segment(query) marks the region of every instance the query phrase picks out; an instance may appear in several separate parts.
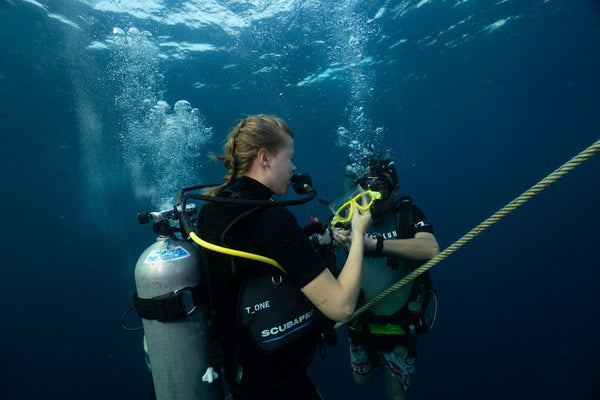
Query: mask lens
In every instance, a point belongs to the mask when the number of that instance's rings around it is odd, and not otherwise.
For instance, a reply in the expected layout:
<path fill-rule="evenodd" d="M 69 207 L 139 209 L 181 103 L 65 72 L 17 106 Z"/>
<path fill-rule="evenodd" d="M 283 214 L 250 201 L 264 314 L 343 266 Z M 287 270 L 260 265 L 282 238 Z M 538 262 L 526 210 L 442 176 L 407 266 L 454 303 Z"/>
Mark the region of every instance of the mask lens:
<path fill-rule="evenodd" d="M 371 193 L 369 192 L 365 192 L 357 196 L 354 200 L 355 204 L 360 208 L 364 210 L 367 210 L 371 205 L 373 201 L 373 197 Z"/>
<path fill-rule="evenodd" d="M 350 220 L 351 219 L 352 211 L 352 204 L 353 203 L 349 202 L 344 205 L 338 209 L 337 213 L 337 217 L 340 222 L 346 222 Z"/>

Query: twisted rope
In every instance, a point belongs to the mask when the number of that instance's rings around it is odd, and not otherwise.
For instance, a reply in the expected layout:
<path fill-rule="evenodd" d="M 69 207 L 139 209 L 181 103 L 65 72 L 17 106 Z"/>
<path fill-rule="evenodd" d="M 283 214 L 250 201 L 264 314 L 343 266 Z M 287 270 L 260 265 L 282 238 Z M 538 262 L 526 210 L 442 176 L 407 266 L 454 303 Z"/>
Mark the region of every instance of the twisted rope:
<path fill-rule="evenodd" d="M 538 183 L 506 205 L 433 258 L 404 277 L 369 301 L 353 313 L 352 320 L 358 316 L 390 294 L 408 283 L 427 271 L 498 221 L 539 193 L 578 166 L 596 154 L 600 149 L 600 139 L 554 171 Z M 344 324 L 338 322 L 335 326 L 336 329 Z"/>

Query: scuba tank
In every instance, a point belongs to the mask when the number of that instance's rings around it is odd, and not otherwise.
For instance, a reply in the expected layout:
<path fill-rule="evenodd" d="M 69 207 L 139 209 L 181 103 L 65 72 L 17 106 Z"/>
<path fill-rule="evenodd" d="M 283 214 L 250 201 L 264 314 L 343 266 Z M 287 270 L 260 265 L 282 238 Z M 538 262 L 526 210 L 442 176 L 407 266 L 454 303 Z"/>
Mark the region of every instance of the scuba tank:
<path fill-rule="evenodd" d="M 196 247 L 187 241 L 177 239 L 173 233 L 174 228 L 170 227 L 169 219 L 176 219 L 180 213 L 176 210 L 157 213 L 142 212 L 138 214 L 138 222 L 147 224 L 151 219 L 155 219 L 154 232 L 158 234 L 157 240 L 140 255 L 134 271 L 137 292 L 134 296 L 134 304 L 142 319 L 145 335 L 144 340 L 157 400 L 181 400 L 194 399 L 223 400 L 221 381 L 211 384 L 218 376 L 210 366 L 212 351 L 209 319 L 210 315 L 208 289 L 203 269 Z"/>
<path fill-rule="evenodd" d="M 133 297 L 134 305 L 142 319 L 147 364 L 152 374 L 154 388 L 157 400 L 224 400 L 222 381 L 212 384 L 219 376 L 210 365 L 213 353 L 212 327 L 209 288 L 205 267 L 200 260 L 199 252 L 191 242 L 177 238 L 174 233 L 181 232 L 181 237 L 191 239 L 200 245 L 206 245 L 195 235 L 191 216 L 196 214 L 196 204 L 187 204 L 188 199 L 207 201 L 219 201 L 267 206 L 304 204 L 316 196 L 316 192 L 311 186 L 312 182 L 308 174 L 292 176 L 293 188 L 300 194 L 308 194 L 304 198 L 279 202 L 237 199 L 221 199 L 189 192 L 217 185 L 204 185 L 181 189 L 176 196 L 176 204 L 173 209 L 159 212 L 138 212 L 138 222 L 143 225 L 154 221 L 153 230 L 158 236 L 155 242 L 144 251 L 139 258 L 134 271 L 136 291 Z M 121 323 L 123 328 L 130 331 L 142 330 L 126 328 L 124 320 L 133 306 L 122 316 Z M 182 229 L 171 227 L 170 220 L 178 220 Z"/>

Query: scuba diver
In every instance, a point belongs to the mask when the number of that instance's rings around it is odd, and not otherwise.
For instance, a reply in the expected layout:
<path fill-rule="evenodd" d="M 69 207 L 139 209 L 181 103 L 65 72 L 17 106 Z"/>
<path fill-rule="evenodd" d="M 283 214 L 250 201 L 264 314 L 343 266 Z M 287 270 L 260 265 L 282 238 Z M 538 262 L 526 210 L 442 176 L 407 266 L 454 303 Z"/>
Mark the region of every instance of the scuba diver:
<path fill-rule="evenodd" d="M 358 306 L 364 304 L 404 277 L 412 270 L 438 254 L 439 247 L 431 226 L 423 212 L 406 196 L 394 200 L 399 190 L 397 173 L 393 162 L 387 157 L 377 156 L 366 161 L 361 172 L 349 175 L 347 166 L 346 177 L 354 177 L 353 184 L 359 188 L 358 192 L 369 190 L 382 195 L 370 208 L 373 220 L 365 240 L 365 256 L 360 300 Z M 371 382 L 374 367 L 383 365 L 385 372 L 385 382 L 388 399 L 405 399 L 416 360 L 416 334 L 429 331 L 437 309 L 437 295 L 427 272 L 415 280 L 397 290 L 377 303 L 349 324 L 350 353 L 353 376 L 357 385 L 366 386 Z M 343 225 L 334 217 L 332 232 L 335 245 L 346 249 L 358 232 L 353 233 L 345 227 L 336 229 L 335 225 Z"/>
<path fill-rule="evenodd" d="M 208 201 L 199 212 L 197 222 L 199 238 L 218 247 L 256 254 L 275 262 L 257 261 L 201 247 L 200 254 L 207 269 L 214 326 L 214 336 L 220 345 L 220 358 L 229 390 L 234 400 L 271 399 L 321 399 L 315 386 L 308 377 L 307 370 L 322 336 L 323 325 L 329 325 L 327 320 L 346 322 L 351 318 L 356 306 L 362 275 L 363 251 L 370 248 L 365 235 L 371 221 L 371 213 L 352 204 L 351 226 L 354 233 L 346 242 L 348 253 L 347 260 L 337 279 L 330 271 L 291 212 L 274 200 L 273 195 L 285 195 L 295 170 L 293 133 L 286 123 L 279 118 L 261 114 L 249 116 L 241 121 L 228 136 L 223 155 L 213 157 L 222 160 L 227 171 L 224 183 L 208 192 L 218 201 Z"/>

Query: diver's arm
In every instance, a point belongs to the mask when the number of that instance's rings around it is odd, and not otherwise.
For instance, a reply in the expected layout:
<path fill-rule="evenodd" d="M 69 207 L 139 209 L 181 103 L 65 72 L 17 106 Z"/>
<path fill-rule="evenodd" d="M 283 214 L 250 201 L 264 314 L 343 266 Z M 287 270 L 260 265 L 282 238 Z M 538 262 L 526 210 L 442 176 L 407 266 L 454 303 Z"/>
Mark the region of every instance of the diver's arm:
<path fill-rule="evenodd" d="M 345 322 L 350 319 L 355 309 L 362 278 L 362 266 L 365 238 L 364 234 L 371 220 L 370 212 L 362 213 L 355 207 L 352 223 L 353 229 L 362 233 L 353 236 L 346 262 L 338 278 L 334 277 L 328 269 L 324 269 L 318 276 L 301 289 L 305 296 L 328 318 L 335 321 Z"/>
<path fill-rule="evenodd" d="M 413 238 L 405 239 L 391 239 L 383 241 L 382 255 L 398 255 L 411 260 L 427 260 L 432 258 L 439 253 L 439 245 L 434 235 L 428 232 L 417 232 Z M 376 238 L 367 238 L 365 243 L 367 250 L 375 250 L 376 242 Z"/>

